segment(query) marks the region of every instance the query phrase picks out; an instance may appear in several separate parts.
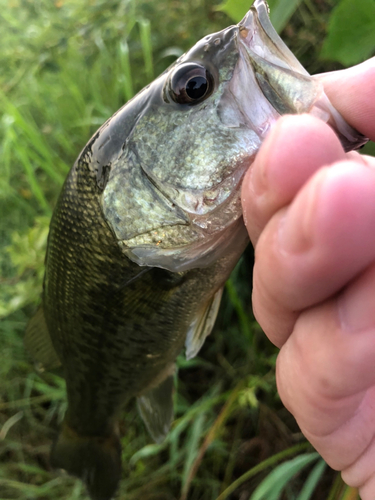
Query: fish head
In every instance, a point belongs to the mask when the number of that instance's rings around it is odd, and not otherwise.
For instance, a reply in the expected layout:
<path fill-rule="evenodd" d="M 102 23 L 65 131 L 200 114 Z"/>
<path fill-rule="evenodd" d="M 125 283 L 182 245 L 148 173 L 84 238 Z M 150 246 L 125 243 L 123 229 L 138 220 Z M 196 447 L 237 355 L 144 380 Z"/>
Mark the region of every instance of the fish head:
<path fill-rule="evenodd" d="M 241 182 L 270 128 L 282 114 L 311 112 L 333 125 L 348 142 L 357 140 L 358 134 L 346 124 L 325 96 L 322 84 L 310 76 L 278 36 L 269 20 L 267 3 L 263 0 L 257 0 L 239 24 L 206 36 L 113 116 L 94 137 L 90 145 L 91 163 L 96 170 L 103 214 L 123 251 L 131 260 L 142 266 L 156 266 L 176 272 L 209 265 L 227 253 L 241 253 L 247 242 L 247 234 L 243 225 L 240 198 Z"/>

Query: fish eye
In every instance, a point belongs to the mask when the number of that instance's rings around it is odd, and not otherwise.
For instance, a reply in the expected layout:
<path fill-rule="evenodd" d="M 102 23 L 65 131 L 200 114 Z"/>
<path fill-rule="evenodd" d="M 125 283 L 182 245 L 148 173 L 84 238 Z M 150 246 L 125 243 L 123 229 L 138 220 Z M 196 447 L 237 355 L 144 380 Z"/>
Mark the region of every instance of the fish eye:
<path fill-rule="evenodd" d="M 212 93 L 214 86 L 214 80 L 210 72 L 205 67 L 195 63 L 187 63 L 178 67 L 172 75 L 169 82 L 169 92 L 171 97 L 176 103 L 183 104 L 195 104 L 202 101 Z"/>

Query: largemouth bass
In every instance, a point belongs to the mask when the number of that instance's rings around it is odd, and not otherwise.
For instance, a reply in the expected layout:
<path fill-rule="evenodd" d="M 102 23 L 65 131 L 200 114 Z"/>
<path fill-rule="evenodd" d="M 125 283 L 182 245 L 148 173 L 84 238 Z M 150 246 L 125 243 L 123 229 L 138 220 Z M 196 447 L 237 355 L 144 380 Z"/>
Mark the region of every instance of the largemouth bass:
<path fill-rule="evenodd" d="M 51 221 L 47 253 L 42 305 L 28 325 L 25 342 L 34 359 L 46 369 L 61 366 L 66 381 L 68 406 L 61 432 L 52 449 L 51 464 L 83 479 L 93 500 L 108 500 L 115 494 L 121 474 L 121 449 L 117 423 L 121 409 L 130 398 L 137 397 L 140 413 L 152 437 L 160 442 L 167 434 L 173 414 L 173 383 L 176 357 L 185 346 L 188 359 L 197 354 L 215 321 L 224 284 L 248 242 L 241 211 L 240 196 L 241 181 L 271 126 L 282 114 L 310 112 L 332 124 L 346 150 L 359 147 L 366 140 L 345 122 L 329 102 L 318 79 L 311 78 L 277 35 L 269 21 L 266 1 L 258 0 L 239 24 L 205 37 L 108 120 L 87 143 L 67 177 Z"/>

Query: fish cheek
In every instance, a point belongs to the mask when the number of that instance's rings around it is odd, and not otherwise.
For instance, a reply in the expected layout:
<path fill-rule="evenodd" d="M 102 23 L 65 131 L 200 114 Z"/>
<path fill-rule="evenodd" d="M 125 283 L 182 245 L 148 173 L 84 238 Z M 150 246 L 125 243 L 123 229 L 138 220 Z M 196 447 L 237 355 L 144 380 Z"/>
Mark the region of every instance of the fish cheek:
<path fill-rule="evenodd" d="M 140 167 L 134 155 L 129 151 L 128 157 L 116 161 L 112 166 L 108 181 L 101 197 L 101 204 L 104 217 L 119 241 L 128 240 L 161 227 L 188 223 L 185 214 L 180 210 L 157 189 Z"/>

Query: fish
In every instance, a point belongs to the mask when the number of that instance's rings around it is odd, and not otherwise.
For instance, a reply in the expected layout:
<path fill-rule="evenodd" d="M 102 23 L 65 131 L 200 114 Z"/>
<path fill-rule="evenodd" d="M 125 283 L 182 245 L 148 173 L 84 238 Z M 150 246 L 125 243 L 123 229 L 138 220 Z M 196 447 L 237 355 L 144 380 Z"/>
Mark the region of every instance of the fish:
<path fill-rule="evenodd" d="M 346 151 L 360 147 L 367 140 L 346 123 L 329 101 L 319 80 L 310 76 L 278 36 L 269 19 L 269 10 L 265 0 L 256 0 L 242 21 L 219 32 L 207 35 L 104 123 L 88 142 L 67 176 L 51 220 L 46 256 L 42 303 L 26 328 L 25 345 L 39 367 L 47 370 L 60 369 L 66 381 L 68 406 L 61 430 L 51 449 L 51 465 L 82 479 L 92 500 L 109 500 L 116 492 L 121 476 L 121 448 L 118 422 L 123 406 L 132 398 L 136 398 L 140 414 L 152 438 L 160 443 L 167 435 L 173 416 L 173 399 L 176 357 L 184 350 L 188 360 L 196 356 L 213 327 L 226 281 L 249 241 L 243 221 L 240 196 L 241 182 L 268 132 L 280 116 L 287 113 L 310 113 L 329 123 L 336 132 Z"/>

